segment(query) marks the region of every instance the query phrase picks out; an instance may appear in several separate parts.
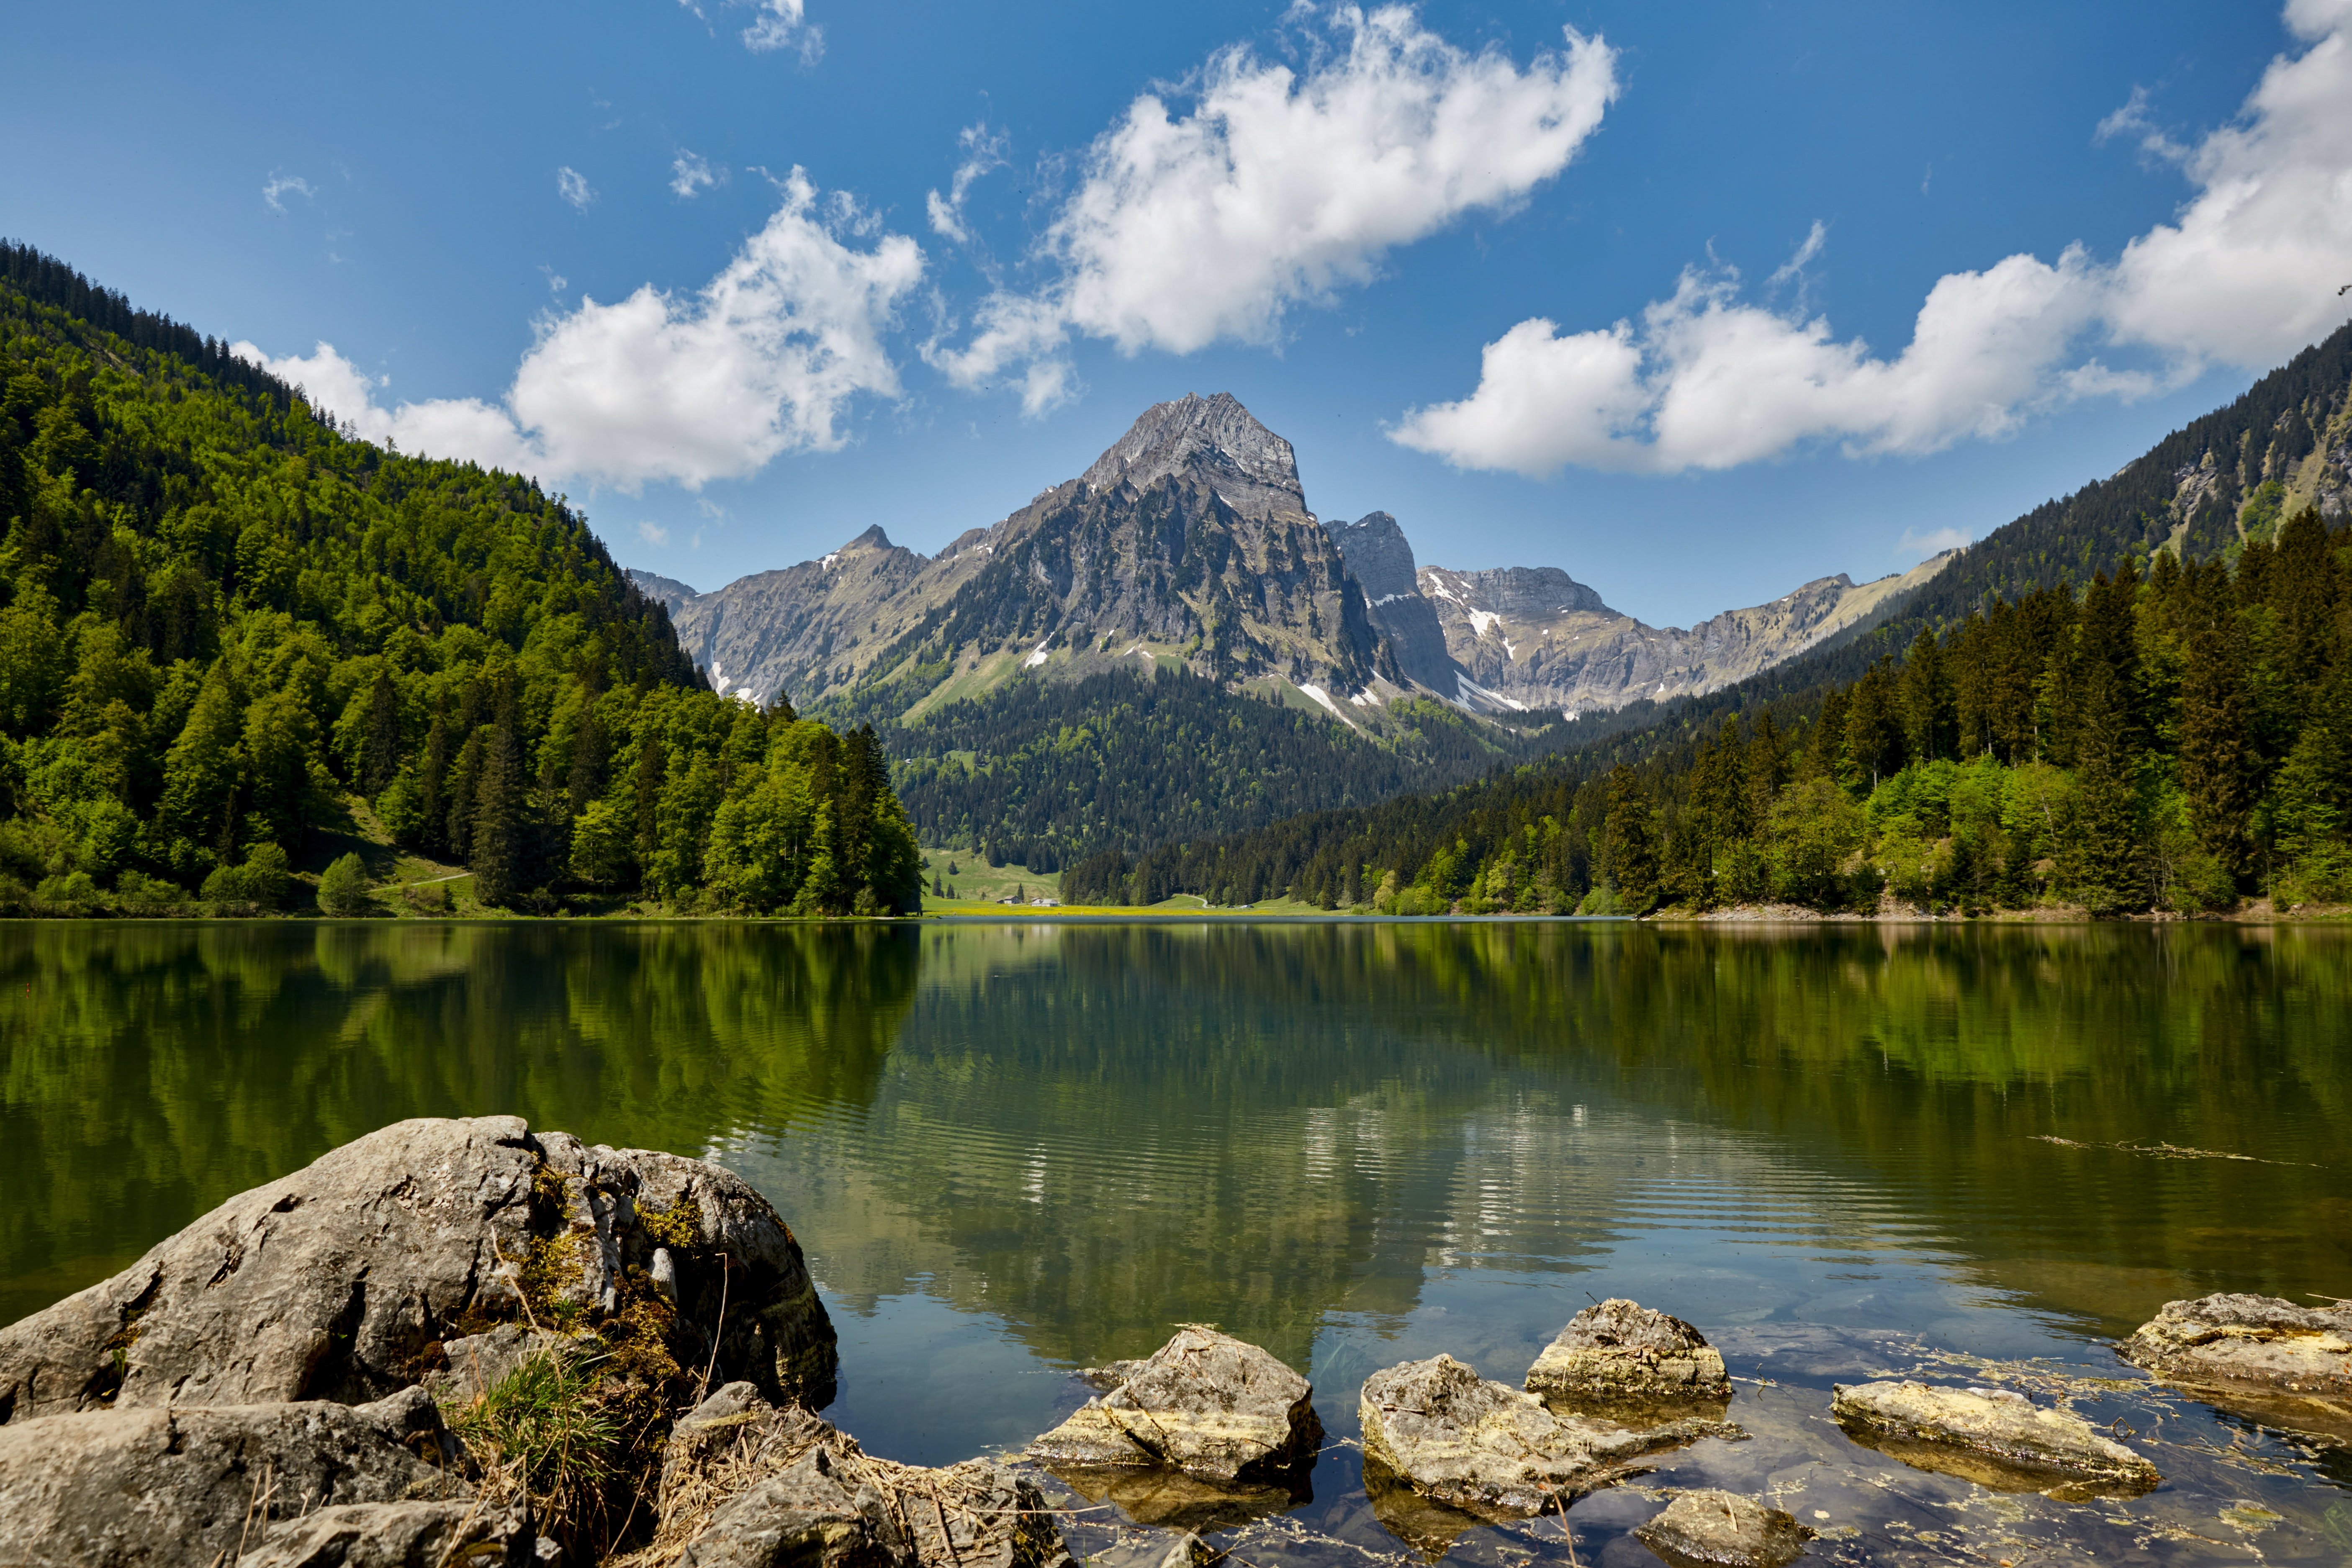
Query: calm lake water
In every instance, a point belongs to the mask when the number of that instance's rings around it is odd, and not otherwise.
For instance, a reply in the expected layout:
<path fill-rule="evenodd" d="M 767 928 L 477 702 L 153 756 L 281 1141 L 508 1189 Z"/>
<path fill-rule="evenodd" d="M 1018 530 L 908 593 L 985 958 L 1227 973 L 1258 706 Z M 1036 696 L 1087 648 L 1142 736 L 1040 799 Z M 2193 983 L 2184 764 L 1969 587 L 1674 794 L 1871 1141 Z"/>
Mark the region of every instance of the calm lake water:
<path fill-rule="evenodd" d="M 1715 928 L 1483 922 L 968 926 L 0 924 L 0 1321 L 100 1279 L 222 1199 L 401 1117 L 512 1112 L 588 1139 L 716 1158 L 760 1185 L 803 1238 L 840 1331 L 843 1373 L 833 1417 L 880 1455 L 929 1464 L 1018 1447 L 1086 1396 L 1071 1368 L 1151 1351 L 1181 1321 L 1216 1322 L 1308 1373 L 1330 1435 L 1309 1501 L 1246 1536 L 1248 1562 L 1359 1563 L 1405 1551 L 1365 1498 L 1355 1450 L 1357 1389 L 1372 1370 L 1444 1350 L 1515 1385 L 1543 1343 L 1590 1300 L 1624 1295 L 1693 1321 L 1727 1352 L 1750 1439 L 1661 1456 L 1654 1474 L 1541 1525 L 1463 1534 L 1456 1562 L 1653 1562 L 1627 1534 L 1674 1485 L 1769 1491 L 1826 1534 L 1815 1555 L 1839 1561 L 2344 1562 L 2352 1558 L 2352 1451 L 2212 1411 L 2148 1384 L 2108 1347 L 2165 1300 L 2218 1289 L 2352 1298 L 2352 931 L 2222 927 Z M 2149 1497 L 2083 1505 L 1985 1490 L 1851 1447 L 1825 1417 L 1829 1383 L 1912 1371 L 2058 1398 L 2133 1436 L 2168 1477 Z"/>

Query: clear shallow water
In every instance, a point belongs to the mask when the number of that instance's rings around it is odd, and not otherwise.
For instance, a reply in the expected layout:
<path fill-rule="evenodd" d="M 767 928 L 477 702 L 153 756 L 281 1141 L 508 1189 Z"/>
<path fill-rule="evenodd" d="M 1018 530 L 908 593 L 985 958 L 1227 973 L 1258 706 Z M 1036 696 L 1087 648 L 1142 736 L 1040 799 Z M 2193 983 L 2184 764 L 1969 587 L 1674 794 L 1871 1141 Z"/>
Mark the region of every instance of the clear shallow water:
<path fill-rule="evenodd" d="M 1354 1450 L 1356 1389 L 1371 1370 L 1444 1350 L 1515 1384 L 1543 1343 L 1588 1300 L 1624 1294 L 1700 1324 L 1744 1380 L 1732 1415 L 1756 1436 L 1663 1457 L 1649 1481 L 1576 1506 L 1579 1562 L 1652 1561 L 1624 1532 L 1674 1484 L 1769 1489 L 1832 1536 L 1815 1552 L 1854 1561 L 2026 1560 L 2044 1552 L 2161 1561 L 2352 1560 L 2352 1458 L 2151 1390 L 2106 1347 L 2165 1300 L 2219 1289 L 2352 1297 L 2352 931 L 2175 927 L 1714 930 L 1549 924 L 961 927 L 0 925 L 0 1321 L 100 1278 L 221 1199 L 401 1116 L 511 1111 L 593 1139 L 719 1158 L 762 1187 L 802 1237 L 842 1334 L 841 1424 L 878 1454 L 925 1463 L 1014 1448 L 1085 1397 L 1070 1368 L 1150 1351 L 1181 1321 L 1213 1321 L 1309 1372 L 1330 1434 L 1311 1502 L 1246 1538 L 1246 1560 L 1351 1561 L 1402 1549 L 1365 1500 Z M 2143 1434 L 2168 1484 L 2147 1499 L 2084 1506 L 1999 1495 L 1853 1449 L 1824 1418 L 1829 1382 L 1913 1370 L 2021 1386 Z M 1463 1536 L 1455 1557 L 1504 1565 L 1570 1551 L 1557 1521 Z"/>

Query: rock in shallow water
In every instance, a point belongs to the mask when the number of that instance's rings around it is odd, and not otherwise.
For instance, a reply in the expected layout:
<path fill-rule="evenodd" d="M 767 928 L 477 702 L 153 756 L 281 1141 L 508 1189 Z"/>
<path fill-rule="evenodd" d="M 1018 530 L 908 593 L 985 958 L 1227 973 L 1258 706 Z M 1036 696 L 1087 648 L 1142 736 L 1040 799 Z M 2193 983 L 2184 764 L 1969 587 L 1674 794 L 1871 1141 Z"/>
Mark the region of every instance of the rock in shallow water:
<path fill-rule="evenodd" d="M 1526 1376 L 1525 1387 L 1555 1406 L 1582 1413 L 1621 1408 L 1728 1402 L 1732 1392 L 1722 1356 L 1690 1323 L 1623 1299 L 1612 1299 L 1580 1311 L 1541 1353 Z"/>
<path fill-rule="evenodd" d="M 2352 1305 L 2312 1310 L 2275 1298 L 2225 1293 L 2168 1303 L 2118 1347 L 2123 1358 L 2166 1377 L 2190 1383 L 2205 1382 L 2291 1394 L 2352 1395 Z"/>
<path fill-rule="evenodd" d="M 1644 1454 L 1712 1436 L 1737 1436 L 1737 1429 L 1708 1421 L 1678 1421 L 1640 1429 L 1601 1420 L 1554 1415 L 1538 1397 L 1477 1376 L 1469 1366 L 1443 1354 L 1378 1372 L 1364 1384 L 1360 1409 L 1368 1478 L 1376 1467 L 1429 1500 L 1485 1518 L 1524 1518 L 1548 1510 L 1563 1511 L 1574 1499 L 1622 1478 L 1628 1462 Z"/>
<path fill-rule="evenodd" d="M 102 1568 L 107 1564 L 211 1563 L 262 1542 L 273 1521 L 340 1504 L 469 1498 L 472 1489 L 443 1466 L 446 1437 L 437 1408 L 421 1390 L 412 1389 L 379 1403 L 352 1406 L 326 1402 L 120 1410 L 37 1417 L 0 1427 L 0 1563 Z"/>
<path fill-rule="evenodd" d="M 1816 1533 L 1789 1514 L 1753 1499 L 1717 1489 L 1678 1493 L 1664 1511 L 1632 1532 L 1661 1558 L 1679 1568 L 1781 1568 L 1804 1553 L 1804 1543 Z"/>
<path fill-rule="evenodd" d="M 1323 1436 L 1307 1381 L 1262 1349 L 1204 1327 L 1183 1328 L 1160 1351 L 1139 1362 L 1118 1363 L 1125 1378 L 1108 1393 L 1086 1404 L 1060 1426 L 1032 1442 L 1028 1457 L 1059 1468 L 1101 1469 L 1166 1466 L 1212 1484 L 1266 1481 L 1312 1460 Z"/>
<path fill-rule="evenodd" d="M 1962 1477 L 1994 1490 L 2039 1490 L 2062 1499 L 2137 1495 L 2157 1487 L 2161 1478 L 2151 1462 L 2068 1411 L 2040 1407 L 2012 1391 L 1932 1386 L 1908 1380 L 1833 1386 L 1832 1415 L 1854 1440 L 1917 1468 Z"/>
<path fill-rule="evenodd" d="M 563 1132 L 534 1134 L 519 1117 L 404 1121 L 330 1152 L 302 1170 L 232 1199 L 156 1247 L 123 1272 L 0 1331 L 0 1423 L 94 1408 L 377 1398 L 416 1383 L 440 1363 L 440 1346 L 458 1327 L 522 1317 L 522 1291 L 540 1291 L 541 1309 L 594 1316 L 613 1310 L 659 1245 L 673 1253 L 682 1316 L 707 1338 L 726 1292 L 721 1362 L 778 1394 L 824 1402 L 833 1384 L 835 1337 L 795 1240 L 764 1199 L 730 1172 L 661 1152 L 586 1146 Z"/>

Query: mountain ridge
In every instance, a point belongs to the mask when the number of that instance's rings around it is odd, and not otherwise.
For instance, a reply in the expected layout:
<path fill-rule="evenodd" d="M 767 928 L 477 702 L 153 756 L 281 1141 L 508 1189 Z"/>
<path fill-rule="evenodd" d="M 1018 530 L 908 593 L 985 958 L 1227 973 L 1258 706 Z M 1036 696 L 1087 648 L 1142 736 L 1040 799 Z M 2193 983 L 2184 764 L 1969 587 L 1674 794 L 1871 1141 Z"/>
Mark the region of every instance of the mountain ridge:
<path fill-rule="evenodd" d="M 649 573 L 635 579 L 668 606 L 681 638 L 723 692 L 819 704 L 907 667 L 931 674 L 929 687 L 908 686 L 898 716 L 912 718 L 1030 672 L 1078 679 L 1130 658 L 1173 662 L 1235 689 L 1287 686 L 1341 722 L 1361 728 L 1378 708 L 1423 695 L 1508 723 L 1716 689 L 1864 622 L 1948 564 L 1951 553 L 1862 586 L 1842 574 L 1812 580 L 1771 603 L 1727 611 L 1690 628 L 1649 626 L 1608 606 L 1597 592 L 1553 566 L 1463 571 L 1421 565 L 1394 516 L 1375 511 L 1353 523 L 1323 523 L 1307 506 L 1293 447 L 1226 392 L 1155 404 L 1084 471 L 992 526 L 966 531 L 930 557 L 892 543 L 877 525 L 818 559 L 740 578 L 707 595 Z"/>

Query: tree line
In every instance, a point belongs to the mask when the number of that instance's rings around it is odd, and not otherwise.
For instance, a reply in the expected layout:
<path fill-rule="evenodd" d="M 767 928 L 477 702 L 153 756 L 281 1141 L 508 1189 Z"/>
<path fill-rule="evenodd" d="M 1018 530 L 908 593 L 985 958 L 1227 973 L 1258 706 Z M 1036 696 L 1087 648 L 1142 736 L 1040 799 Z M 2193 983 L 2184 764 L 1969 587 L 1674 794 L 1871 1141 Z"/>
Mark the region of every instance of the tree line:
<path fill-rule="evenodd" d="M 2221 911 L 2258 895 L 2287 904 L 2352 900 L 2352 533 L 2308 510 L 2191 565 L 2160 551 L 2145 574 L 2130 559 L 2079 591 L 2063 584 L 1998 600 L 1813 698 L 1734 714 L 1633 763 L 1588 752 L 1561 767 L 1354 813 L 1324 813 L 1246 835 L 1128 858 L 1098 854 L 1064 874 L 1063 897 L 1072 902 L 1152 901 L 1181 890 L 1234 904 L 1287 893 L 1330 908 L 1368 907 L 1389 912 L 1641 912 L 1770 903 L 1871 912 L 1889 899 L 1933 911 L 2067 906 L 2097 914 Z"/>
<path fill-rule="evenodd" d="M 466 463 L 424 460 L 358 440 L 299 395 L 166 320 L 144 313 L 37 253 L 0 247 L 0 907 L 32 913 L 264 908 L 287 897 L 292 877 L 375 815 L 404 848 L 469 869 L 481 902 L 547 910 L 582 894 L 641 897 L 672 908 L 824 914 L 906 911 L 919 905 L 919 857 L 877 740 L 719 697 L 678 646 L 664 608 L 628 584 L 578 511 L 529 480 Z"/>

